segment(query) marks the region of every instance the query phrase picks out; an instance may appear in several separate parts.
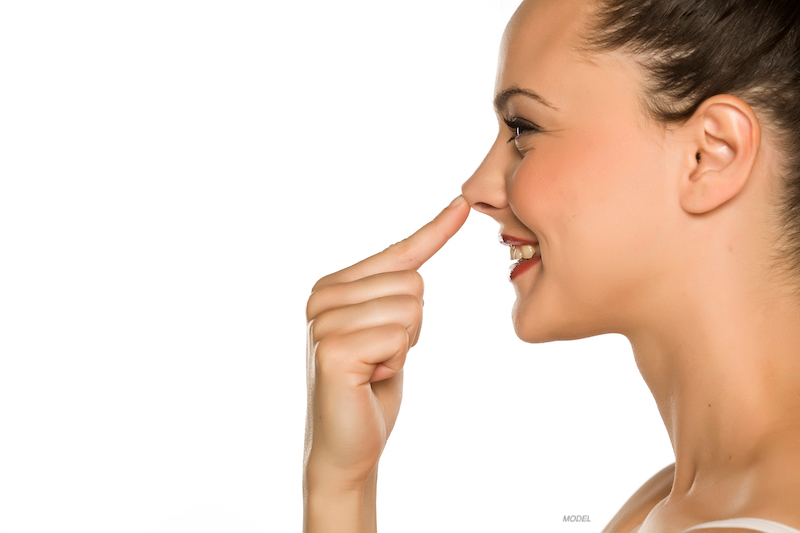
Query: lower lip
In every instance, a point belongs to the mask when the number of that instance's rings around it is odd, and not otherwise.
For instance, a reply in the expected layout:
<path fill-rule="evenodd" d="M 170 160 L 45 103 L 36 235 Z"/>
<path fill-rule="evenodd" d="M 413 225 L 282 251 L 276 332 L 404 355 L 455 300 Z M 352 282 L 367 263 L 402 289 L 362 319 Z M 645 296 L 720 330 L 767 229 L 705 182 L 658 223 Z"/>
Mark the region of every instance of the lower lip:
<path fill-rule="evenodd" d="M 528 271 L 536 265 L 541 261 L 541 256 L 534 256 L 533 258 L 519 262 L 513 265 L 512 266 L 509 273 L 509 278 L 511 282 L 521 275 Z"/>

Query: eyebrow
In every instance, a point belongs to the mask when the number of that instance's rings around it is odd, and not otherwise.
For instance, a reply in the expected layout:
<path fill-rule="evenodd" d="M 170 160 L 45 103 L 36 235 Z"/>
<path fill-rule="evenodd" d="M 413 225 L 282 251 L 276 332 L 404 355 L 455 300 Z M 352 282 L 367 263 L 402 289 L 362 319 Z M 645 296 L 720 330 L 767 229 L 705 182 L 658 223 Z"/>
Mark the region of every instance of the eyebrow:
<path fill-rule="evenodd" d="M 559 110 L 554 105 L 547 101 L 544 97 L 533 91 L 516 87 L 511 87 L 504 90 L 497 94 L 494 100 L 494 107 L 497 112 L 500 113 L 509 99 L 516 95 L 521 95 L 526 96 L 554 110 Z"/>

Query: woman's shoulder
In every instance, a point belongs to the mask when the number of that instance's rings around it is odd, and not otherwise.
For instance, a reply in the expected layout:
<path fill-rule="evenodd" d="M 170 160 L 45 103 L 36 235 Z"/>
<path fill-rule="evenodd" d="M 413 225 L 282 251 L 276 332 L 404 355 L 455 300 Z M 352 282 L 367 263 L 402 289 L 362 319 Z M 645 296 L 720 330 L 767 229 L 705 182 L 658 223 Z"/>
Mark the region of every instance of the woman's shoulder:
<path fill-rule="evenodd" d="M 655 507 L 669 495 L 673 482 L 675 465 L 673 463 L 655 474 L 640 487 L 627 501 L 603 530 L 602 533 L 633 533 Z"/>
<path fill-rule="evenodd" d="M 628 500 L 601 533 L 645 533 L 641 529 L 645 520 L 668 496 L 672 487 L 675 465 L 671 464 L 654 475 L 641 486 Z M 769 505 L 750 509 L 752 516 L 712 521 L 686 527 L 675 533 L 746 533 L 750 532 L 769 533 L 800 533 L 800 529 L 784 522 L 793 523 L 789 519 L 782 522 L 755 517 L 760 514 L 766 516 L 773 515 L 782 516 L 778 511 L 786 505 L 780 505 L 785 498 L 776 498 L 774 493 L 769 499 L 773 504 L 778 503 L 777 509 Z M 650 523 L 646 529 L 650 531 L 654 524 Z"/>

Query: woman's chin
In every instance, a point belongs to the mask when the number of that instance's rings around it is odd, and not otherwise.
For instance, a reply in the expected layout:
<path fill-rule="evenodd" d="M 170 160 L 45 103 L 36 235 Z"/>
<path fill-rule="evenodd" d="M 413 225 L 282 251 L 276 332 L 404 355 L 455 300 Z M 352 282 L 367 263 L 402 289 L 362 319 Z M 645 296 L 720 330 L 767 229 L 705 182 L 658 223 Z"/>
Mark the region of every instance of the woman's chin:
<path fill-rule="evenodd" d="M 602 328 L 591 320 L 584 322 L 575 319 L 576 313 L 569 313 L 569 320 L 564 313 L 559 313 L 552 309 L 547 309 L 548 306 L 535 306 L 531 304 L 528 298 L 523 299 L 518 296 L 512 309 L 512 321 L 515 333 L 519 339 L 525 342 L 535 344 L 556 341 L 572 340 L 586 338 L 611 332 Z"/>
<path fill-rule="evenodd" d="M 512 311 L 512 321 L 515 333 L 520 340 L 529 343 L 542 343 L 556 340 L 560 340 L 553 330 L 548 326 L 546 317 L 540 316 L 543 314 L 533 312 L 525 305 L 520 300 L 519 296 L 514 304 Z"/>

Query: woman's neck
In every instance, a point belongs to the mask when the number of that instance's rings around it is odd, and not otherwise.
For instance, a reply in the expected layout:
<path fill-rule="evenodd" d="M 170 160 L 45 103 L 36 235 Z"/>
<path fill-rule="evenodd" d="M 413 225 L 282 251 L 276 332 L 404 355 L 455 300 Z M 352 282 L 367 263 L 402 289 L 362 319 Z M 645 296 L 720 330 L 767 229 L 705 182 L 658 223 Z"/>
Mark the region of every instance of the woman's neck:
<path fill-rule="evenodd" d="M 763 489 L 764 473 L 773 472 L 775 465 L 780 464 L 800 475 L 800 361 L 800 309 L 793 294 L 780 295 L 748 280 L 734 280 L 718 274 L 715 279 L 681 293 L 692 295 L 692 299 L 681 302 L 672 310 L 666 305 L 658 320 L 643 334 L 629 335 L 639 369 L 655 398 L 676 455 L 675 481 L 670 499 L 715 502 L 731 511 L 730 504 L 737 501 L 746 506 L 747 494 Z"/>

